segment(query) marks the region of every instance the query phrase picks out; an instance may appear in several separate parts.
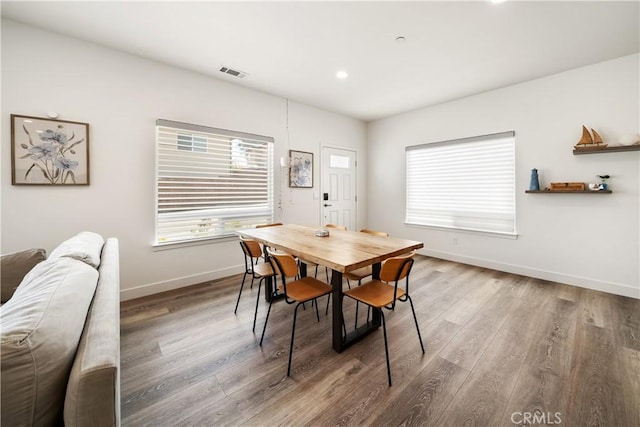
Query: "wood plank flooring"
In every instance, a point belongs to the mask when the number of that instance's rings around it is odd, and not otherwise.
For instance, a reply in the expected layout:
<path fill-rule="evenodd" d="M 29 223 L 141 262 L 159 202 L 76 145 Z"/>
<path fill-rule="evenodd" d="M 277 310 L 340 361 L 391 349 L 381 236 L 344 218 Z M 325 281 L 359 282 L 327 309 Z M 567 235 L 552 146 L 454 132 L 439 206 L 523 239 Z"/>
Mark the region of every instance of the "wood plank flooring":
<path fill-rule="evenodd" d="M 313 309 L 299 310 L 294 347 L 291 377 L 285 376 L 294 307 L 279 301 L 273 305 L 262 348 L 258 345 L 267 307 L 261 295 L 255 335 L 251 330 L 257 287 L 244 290 L 236 316 L 233 312 L 241 275 L 121 303 L 121 400 L 122 426 L 215 426 L 258 425 L 325 426 L 346 425 L 493 426 L 538 425 L 640 427 L 640 300 L 632 299 L 417 255 L 410 286 L 426 352 L 422 355 L 409 305 L 400 303 L 395 312 L 386 314 L 393 386 L 387 385 L 382 329 L 338 355 L 331 348 L 331 318 L 322 312 L 318 323 Z M 354 326 L 355 303 L 345 298 L 344 307 L 347 328 Z M 360 310 L 359 324 L 365 321 L 366 310 Z"/>

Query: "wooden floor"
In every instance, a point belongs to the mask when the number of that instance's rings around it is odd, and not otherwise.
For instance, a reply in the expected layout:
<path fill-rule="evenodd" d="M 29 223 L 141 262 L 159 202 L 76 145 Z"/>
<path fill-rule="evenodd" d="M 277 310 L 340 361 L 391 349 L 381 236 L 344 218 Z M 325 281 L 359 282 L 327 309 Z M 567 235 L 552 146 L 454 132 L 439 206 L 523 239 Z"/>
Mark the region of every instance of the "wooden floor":
<path fill-rule="evenodd" d="M 422 355 L 408 304 L 401 304 L 387 318 L 393 387 L 387 385 L 383 338 L 381 329 L 339 355 L 331 349 L 331 317 L 322 315 L 318 324 L 310 307 L 298 316 L 291 377 L 285 377 L 294 307 L 280 301 L 273 306 L 263 346 L 258 346 L 267 306 L 261 297 L 256 335 L 251 330 L 257 286 L 243 294 L 236 316 L 233 312 L 241 275 L 123 303 L 121 313 L 121 390 L 123 426 L 228 425 L 303 426 L 363 425 L 478 426 L 547 425 L 640 427 L 640 300 L 632 299 L 425 257 L 418 256 L 411 275 L 411 289 L 426 351 Z M 344 299 L 346 323 L 353 328 L 354 302 Z"/>

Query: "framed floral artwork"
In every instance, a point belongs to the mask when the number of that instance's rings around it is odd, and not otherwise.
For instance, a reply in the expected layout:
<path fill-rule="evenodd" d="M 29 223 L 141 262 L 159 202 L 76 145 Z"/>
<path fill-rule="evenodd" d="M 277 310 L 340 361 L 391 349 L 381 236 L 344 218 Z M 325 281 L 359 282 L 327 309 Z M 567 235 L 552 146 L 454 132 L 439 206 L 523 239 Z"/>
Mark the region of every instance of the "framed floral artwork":
<path fill-rule="evenodd" d="M 83 123 L 28 116 L 11 115 L 12 185 L 89 185 L 89 124 Z"/>
<path fill-rule="evenodd" d="M 290 150 L 289 153 L 290 158 L 289 181 L 289 187 L 306 188 L 313 188 L 313 153 Z"/>

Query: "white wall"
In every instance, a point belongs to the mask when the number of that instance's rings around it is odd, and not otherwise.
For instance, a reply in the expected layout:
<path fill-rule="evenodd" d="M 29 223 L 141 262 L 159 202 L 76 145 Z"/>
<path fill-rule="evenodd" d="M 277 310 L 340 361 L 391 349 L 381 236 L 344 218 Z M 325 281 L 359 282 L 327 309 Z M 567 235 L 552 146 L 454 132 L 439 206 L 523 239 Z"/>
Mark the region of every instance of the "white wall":
<path fill-rule="evenodd" d="M 271 136 L 276 140 L 275 163 L 289 148 L 312 152 L 319 158 L 321 144 L 327 143 L 364 152 L 366 141 L 366 125 L 359 121 L 289 101 L 289 143 L 287 139 L 287 100 L 215 79 L 6 20 L 2 20 L 2 122 L 1 253 L 32 247 L 43 247 L 50 251 L 62 240 L 82 230 L 90 230 L 120 239 L 122 295 L 125 299 L 195 283 L 239 272 L 242 259 L 239 246 L 235 240 L 154 252 L 151 246 L 154 237 L 154 156 L 155 120 L 161 118 Z M 50 111 L 58 112 L 61 119 L 90 123 L 90 161 L 91 185 L 86 187 L 47 188 L 11 185 L 10 154 L 10 113 L 43 117 Z M 284 170 L 275 165 L 276 220 L 320 224 L 320 202 L 313 197 L 320 189 L 288 189 Z M 360 194 L 366 193 L 365 168 L 359 172 Z M 366 218 L 366 204 L 360 203 L 360 222 Z M 319 168 L 315 167 L 315 183 L 319 182 Z"/>
<path fill-rule="evenodd" d="M 640 152 L 573 156 L 572 147 L 580 138 L 582 124 L 595 128 L 607 143 L 617 142 L 621 135 L 640 132 L 639 62 L 640 56 L 636 54 L 416 111 L 368 123 L 368 183 L 370 191 L 368 206 L 368 227 L 386 230 L 392 234 L 422 240 L 425 244 L 425 254 L 531 276 L 640 298 L 640 212 L 639 208 L 640 176 Z M 514 240 L 457 232 L 404 226 L 405 185 L 404 166 L 405 146 L 499 132 L 509 130 L 516 131 L 516 199 L 518 240 Z M 571 181 L 594 182 L 596 174 L 610 174 L 611 195 L 547 194 L 526 194 L 531 168 L 538 168 L 542 187 L 552 181 Z"/>
<path fill-rule="evenodd" d="M 355 149 L 359 158 L 366 158 L 366 125 L 354 126 L 354 120 L 328 113 L 306 105 L 289 103 L 289 147 L 284 147 L 287 154 L 289 148 L 314 153 L 314 166 L 313 189 L 288 188 L 288 173 L 286 169 L 281 169 L 282 173 L 280 179 L 282 194 L 282 222 L 308 224 L 311 218 L 315 221 L 309 225 L 322 225 L 320 202 L 321 186 L 320 171 L 322 166 L 321 161 L 321 150 L 323 146 Z M 366 178 L 366 162 L 359 162 L 357 174 L 357 193 L 358 197 L 357 216 L 357 228 L 363 228 L 366 223 L 366 191 L 367 187 Z"/>

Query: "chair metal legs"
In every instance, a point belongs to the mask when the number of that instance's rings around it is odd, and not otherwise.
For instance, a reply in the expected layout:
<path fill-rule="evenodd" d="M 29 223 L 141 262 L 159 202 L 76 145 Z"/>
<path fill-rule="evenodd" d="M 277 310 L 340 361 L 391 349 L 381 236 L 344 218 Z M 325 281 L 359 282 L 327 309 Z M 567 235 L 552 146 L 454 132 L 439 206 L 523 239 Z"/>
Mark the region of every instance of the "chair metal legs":
<path fill-rule="evenodd" d="M 266 316 L 264 325 L 262 333 L 260 342 L 260 346 L 262 346 L 262 344 L 268 321 L 272 304 L 273 300 L 273 298 L 272 298 L 269 304 L 269 306 L 268 311 Z"/>
<path fill-rule="evenodd" d="M 389 386 L 392 386 L 391 375 L 390 364 L 388 348 L 387 336 L 386 327 L 385 317 L 383 312 L 382 309 L 379 309 L 381 316 L 383 328 L 383 332 L 385 349 L 386 361 L 388 377 L 388 382 Z"/>
<path fill-rule="evenodd" d="M 388 378 L 388 383 L 390 387 L 392 384 L 390 366 L 387 337 L 385 317 L 382 309 L 379 309 L 381 316 L 382 321 L 385 350 L 387 368 Z M 415 311 L 411 298 L 407 295 L 411 307 L 414 320 L 422 352 L 424 355 L 425 351 L 423 344 Z"/>
<path fill-rule="evenodd" d="M 261 278 L 259 282 L 259 285 L 256 300 L 256 304 L 255 308 L 253 324 L 252 331 L 255 332 L 256 321 L 258 308 L 259 302 L 260 292 L 262 283 L 264 280 L 264 278 Z M 266 291 L 266 285 L 265 287 L 265 293 Z"/>
<path fill-rule="evenodd" d="M 295 329 L 298 309 L 302 303 L 298 303 L 295 308 L 292 329 L 289 356 L 288 361 L 287 376 L 290 376 L 292 359 L 293 347 L 295 333 Z M 263 342 L 265 332 L 269 317 L 273 298 L 270 303 L 265 321 L 260 342 L 261 347 Z M 316 314 L 319 322 L 319 316 L 317 306 L 317 301 L 316 303 Z M 255 325 L 255 318 L 254 323 Z"/>
<path fill-rule="evenodd" d="M 243 288 L 246 277 L 248 273 L 245 270 L 242 281 L 238 296 L 236 304 L 234 311 L 234 315 L 237 311 L 237 309 L 239 304 L 240 298 Z"/>
<path fill-rule="evenodd" d="M 288 362 L 288 367 L 287 374 L 288 378 L 290 376 L 292 357 L 294 338 L 296 322 L 297 314 L 297 310 L 300 305 L 300 303 L 298 303 L 295 308 L 294 313 L 293 323 L 291 337 L 290 348 Z M 317 302 L 316 304 L 316 312 L 317 310 Z"/>
<path fill-rule="evenodd" d="M 413 304 L 411 299 L 408 294 L 407 296 L 408 300 L 409 300 L 413 315 L 414 320 L 415 322 L 416 328 L 418 335 L 422 351 L 424 355 L 425 351 L 421 337 L 421 333 L 420 332 L 418 323 Z"/>

